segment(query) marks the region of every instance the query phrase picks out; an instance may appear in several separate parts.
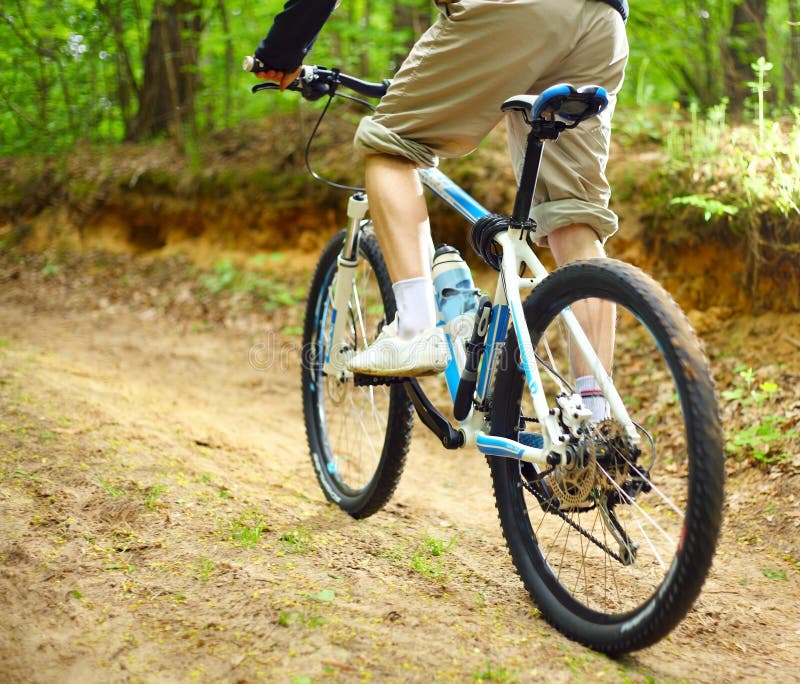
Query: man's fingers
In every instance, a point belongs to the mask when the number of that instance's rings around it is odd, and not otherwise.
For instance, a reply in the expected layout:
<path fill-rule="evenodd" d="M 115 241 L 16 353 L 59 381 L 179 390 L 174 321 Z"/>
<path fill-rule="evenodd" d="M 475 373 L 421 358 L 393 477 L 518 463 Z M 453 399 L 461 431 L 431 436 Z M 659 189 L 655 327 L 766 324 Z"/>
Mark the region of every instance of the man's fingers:
<path fill-rule="evenodd" d="M 300 67 L 292 72 L 286 72 L 274 70 L 268 70 L 255 73 L 255 75 L 258 79 L 273 81 L 278 83 L 281 91 L 285 90 L 291 83 L 297 79 L 301 71 L 302 67 Z"/>
<path fill-rule="evenodd" d="M 294 71 L 290 73 L 284 73 L 280 79 L 280 90 L 282 91 L 286 89 L 292 82 L 296 80 L 299 75 L 301 71 L 302 67 L 300 67 Z"/>
<path fill-rule="evenodd" d="M 255 73 L 255 76 L 263 80 L 279 81 L 284 73 L 273 70 L 268 70 Z"/>

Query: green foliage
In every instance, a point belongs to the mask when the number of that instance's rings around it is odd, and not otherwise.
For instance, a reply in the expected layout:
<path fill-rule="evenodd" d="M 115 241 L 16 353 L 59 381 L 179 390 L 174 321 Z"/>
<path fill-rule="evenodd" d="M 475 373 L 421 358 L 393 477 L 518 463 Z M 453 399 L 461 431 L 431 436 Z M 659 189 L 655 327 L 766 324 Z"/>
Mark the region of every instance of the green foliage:
<path fill-rule="evenodd" d="M 690 195 L 688 196 L 678 197 L 671 199 L 671 205 L 679 204 L 697 207 L 703 209 L 705 221 L 709 221 L 714 216 L 719 216 L 728 215 L 735 216 L 738 212 L 738 208 L 734 206 L 724 204 L 717 200 L 706 195 Z"/>
<path fill-rule="evenodd" d="M 740 35 L 733 35 L 734 5 L 730 0 L 709 0 L 703 3 L 677 3 L 663 0 L 632 4 L 628 28 L 631 55 L 628 71 L 628 83 L 621 96 L 625 110 L 633 103 L 641 105 L 642 85 L 639 74 L 647 72 L 646 86 L 650 103 L 666 104 L 678 100 L 684 108 L 693 100 L 705 107 L 713 106 L 727 96 L 730 85 L 726 80 L 732 52 L 751 49 L 757 42 L 744 40 Z M 768 3 L 764 27 L 753 24 L 737 27 L 755 36 L 764 36 L 768 53 L 763 57 L 774 65 L 774 100 L 785 105 L 798 104 L 797 93 L 792 92 L 786 78 L 786 71 L 795 72 L 790 49 L 792 37 L 788 3 Z"/>
<path fill-rule="evenodd" d="M 787 460 L 789 455 L 785 452 L 772 453 L 774 446 L 784 439 L 796 436 L 794 431 L 784 431 L 782 427 L 786 422 L 784 418 L 772 414 L 763 417 L 760 421 L 735 433 L 731 441 L 726 447 L 729 451 L 735 452 L 746 449 L 756 461 L 766 464 L 778 463 Z"/>
<path fill-rule="evenodd" d="M 236 267 L 232 261 L 228 259 L 218 260 L 212 272 L 202 278 L 202 283 L 208 292 L 215 295 L 224 291 L 243 292 L 252 294 L 263 301 L 264 308 L 268 311 L 273 311 L 282 307 L 292 308 L 301 302 L 306 293 L 306 288 L 302 286 L 293 286 L 278 279 L 268 277 L 251 270 L 242 270 Z M 294 334 L 295 330 L 288 330 L 286 334 Z"/>
<path fill-rule="evenodd" d="M 517 681 L 517 676 L 502 667 L 494 667 L 488 660 L 482 670 L 473 672 L 472 676 L 474 681 L 505 682 L 510 682 Z"/>
<path fill-rule="evenodd" d="M 210 580 L 214 573 L 214 561 L 205 557 L 200 557 L 196 564 L 194 566 L 194 571 L 193 575 L 195 579 L 204 582 Z"/>
<path fill-rule="evenodd" d="M 254 546 L 259 543 L 263 535 L 264 531 L 268 529 L 266 521 L 258 511 L 250 510 L 245 512 L 229 523 L 228 534 L 229 538 L 244 548 Z"/>
<path fill-rule="evenodd" d="M 705 111 L 695 102 L 686 109 L 676 108 L 681 116 L 670 120 L 670 128 L 663 137 L 666 156 L 651 178 L 645 192 L 652 210 L 653 224 L 676 226 L 668 238 L 678 243 L 681 239 L 699 240 L 705 234 L 736 238 L 744 243 L 743 259 L 748 264 L 751 295 L 755 288 L 759 265 L 762 259 L 796 258 L 800 251 L 800 110 L 794 111 L 793 116 L 772 120 L 767 115 L 764 95 L 768 90 L 766 75 L 771 72 L 769 63 L 761 58 L 752 64 L 757 77 L 751 84 L 756 103 L 752 125 L 731 125 L 728 120 L 728 101 L 723 101 Z M 708 225 L 698 229 L 699 217 Z M 692 229 L 681 231 L 681 225 Z"/>
<path fill-rule="evenodd" d="M 146 489 L 144 492 L 145 507 L 149 510 L 155 510 L 160 506 L 159 497 L 168 490 L 165 485 L 158 484 Z"/>
<path fill-rule="evenodd" d="M 53 152 L 83 141 L 120 141 L 139 107 L 138 97 L 144 81 L 145 59 L 156 0 L 64 0 L 58 3 L 11 1 L 0 12 L 0 154 L 19 154 L 37 150 Z M 658 134 L 646 108 L 679 100 L 685 107 L 692 99 L 709 107 L 727 95 L 723 66 L 730 50 L 743 48 L 730 37 L 734 10 L 728 0 L 710 0 L 702 5 L 654 0 L 634 5 L 628 28 L 631 51 L 628 81 L 621 95 L 622 109 L 633 112 L 631 127 L 648 136 Z M 196 0 L 191 12 L 199 11 L 198 86 L 194 95 L 196 130 L 170 132 L 182 138 L 187 152 L 197 148 L 190 134 L 205 134 L 262 119 L 265 113 L 297 110 L 300 105 L 295 94 L 256 96 L 248 92 L 254 77 L 239 70 L 239 57 L 252 53 L 285 1 L 273 0 L 238 7 L 218 0 Z M 415 38 L 431 24 L 438 12 L 429 0 L 396 0 L 391 3 L 371 3 L 366 0 L 351 0 L 339 6 L 318 37 L 310 59 L 319 64 L 335 65 L 372 79 L 390 78 Z M 798 103 L 789 76 L 792 36 L 787 3 L 769 3 L 767 21 L 756 33 L 765 34 L 769 53 L 762 59 L 772 67 L 773 86 L 768 94 L 763 76 L 757 79 L 765 108 L 771 101 L 785 106 Z"/>
<path fill-rule="evenodd" d="M 441 556 L 455 544 L 455 537 L 449 540 L 445 540 L 434 537 L 426 533 L 421 542 L 414 551 L 411 557 L 410 564 L 411 568 L 417 572 L 431 578 L 437 579 L 443 576 L 444 572 L 444 564 Z"/>
<path fill-rule="evenodd" d="M 771 381 L 762 382 L 756 385 L 756 380 L 754 371 L 750 368 L 739 369 L 737 379 L 734 381 L 735 389 L 722 391 L 721 395 L 725 400 L 741 403 L 744 407 L 753 404 L 760 406 L 763 404 L 765 400 L 780 392 L 780 387 L 775 383 Z"/>
<path fill-rule="evenodd" d="M 767 579 L 774 580 L 785 581 L 787 578 L 787 573 L 783 570 L 777 570 L 770 568 L 763 568 L 762 572 Z"/>
<path fill-rule="evenodd" d="M 311 536 L 310 531 L 306 528 L 299 528 L 285 533 L 281 535 L 280 540 L 284 551 L 288 553 L 300 554 L 304 554 L 309 551 L 311 544 Z"/>
<path fill-rule="evenodd" d="M 754 413 L 749 425 L 734 432 L 726 445 L 726 450 L 731 453 L 748 455 L 758 463 L 769 465 L 786 461 L 789 457 L 789 441 L 799 438 L 800 433 L 787 427 L 788 419 L 773 412 L 779 405 L 779 401 L 782 391 L 778 384 L 770 380 L 759 382 L 754 371 L 749 367 L 739 369 L 732 388 L 721 392 L 722 399 L 734 406 L 748 407 Z"/>
<path fill-rule="evenodd" d="M 759 142 L 764 143 L 765 117 L 765 93 L 769 90 L 770 85 L 766 78 L 766 74 L 773 69 L 773 64 L 769 62 L 761 55 L 757 61 L 750 65 L 756 76 L 756 80 L 747 83 L 748 87 L 757 95 L 758 99 L 757 118 L 759 134 Z"/>
<path fill-rule="evenodd" d="M 325 603 L 332 603 L 335 599 L 336 594 L 334 590 L 330 589 L 323 589 L 318 592 L 309 594 L 309 598 L 313 599 L 313 600 Z"/>

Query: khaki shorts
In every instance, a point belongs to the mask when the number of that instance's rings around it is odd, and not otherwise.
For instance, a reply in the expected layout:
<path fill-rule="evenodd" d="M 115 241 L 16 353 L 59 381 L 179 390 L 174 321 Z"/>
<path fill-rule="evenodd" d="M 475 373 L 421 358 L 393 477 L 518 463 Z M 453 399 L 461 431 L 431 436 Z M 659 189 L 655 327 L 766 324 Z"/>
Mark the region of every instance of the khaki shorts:
<path fill-rule="evenodd" d="M 439 157 L 461 157 L 473 150 L 503 117 L 499 107 L 507 98 L 522 93 L 537 93 L 552 85 L 569 81 L 576 86 L 594 84 L 603 86 L 610 94 L 610 106 L 602 115 L 564 133 L 558 141 L 546 143 L 532 216 L 538 225 L 537 238 L 543 240 L 550 231 L 575 222 L 591 224 L 603 241 L 617 230 L 617 216 L 608 209 L 610 190 L 605 174 L 609 148 L 611 118 L 628 57 L 628 47 L 623 20 L 617 11 L 598 0 L 462 0 L 439 5 L 441 16 L 413 47 L 373 116 L 361 121 L 355 139 L 356 148 L 366 153 L 403 156 L 423 167 L 436 166 Z M 513 165 L 519 178 L 528 128 L 517 113 L 506 116 Z"/>

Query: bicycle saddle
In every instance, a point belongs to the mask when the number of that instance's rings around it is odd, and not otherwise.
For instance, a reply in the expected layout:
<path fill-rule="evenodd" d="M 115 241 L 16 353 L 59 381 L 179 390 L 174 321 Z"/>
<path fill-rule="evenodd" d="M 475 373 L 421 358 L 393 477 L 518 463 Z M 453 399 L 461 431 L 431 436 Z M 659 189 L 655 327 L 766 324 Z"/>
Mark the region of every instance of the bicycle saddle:
<path fill-rule="evenodd" d="M 551 119 L 557 116 L 576 125 L 581 122 L 597 115 L 605 109 L 608 104 L 608 96 L 606 90 L 602 87 L 589 85 L 577 89 L 570 84 L 558 84 L 548 88 L 538 95 L 521 94 L 508 99 L 501 106 L 502 111 L 522 111 L 529 121 L 541 118 Z"/>

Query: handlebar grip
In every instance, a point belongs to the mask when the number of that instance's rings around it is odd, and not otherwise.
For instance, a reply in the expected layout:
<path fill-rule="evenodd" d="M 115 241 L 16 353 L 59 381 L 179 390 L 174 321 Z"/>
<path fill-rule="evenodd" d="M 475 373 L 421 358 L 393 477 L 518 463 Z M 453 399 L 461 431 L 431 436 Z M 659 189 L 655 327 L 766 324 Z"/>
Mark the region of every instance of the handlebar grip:
<path fill-rule="evenodd" d="M 259 72 L 266 71 L 264 64 L 259 60 L 252 56 L 248 56 L 243 59 L 242 66 L 243 71 L 250 72 Z"/>

